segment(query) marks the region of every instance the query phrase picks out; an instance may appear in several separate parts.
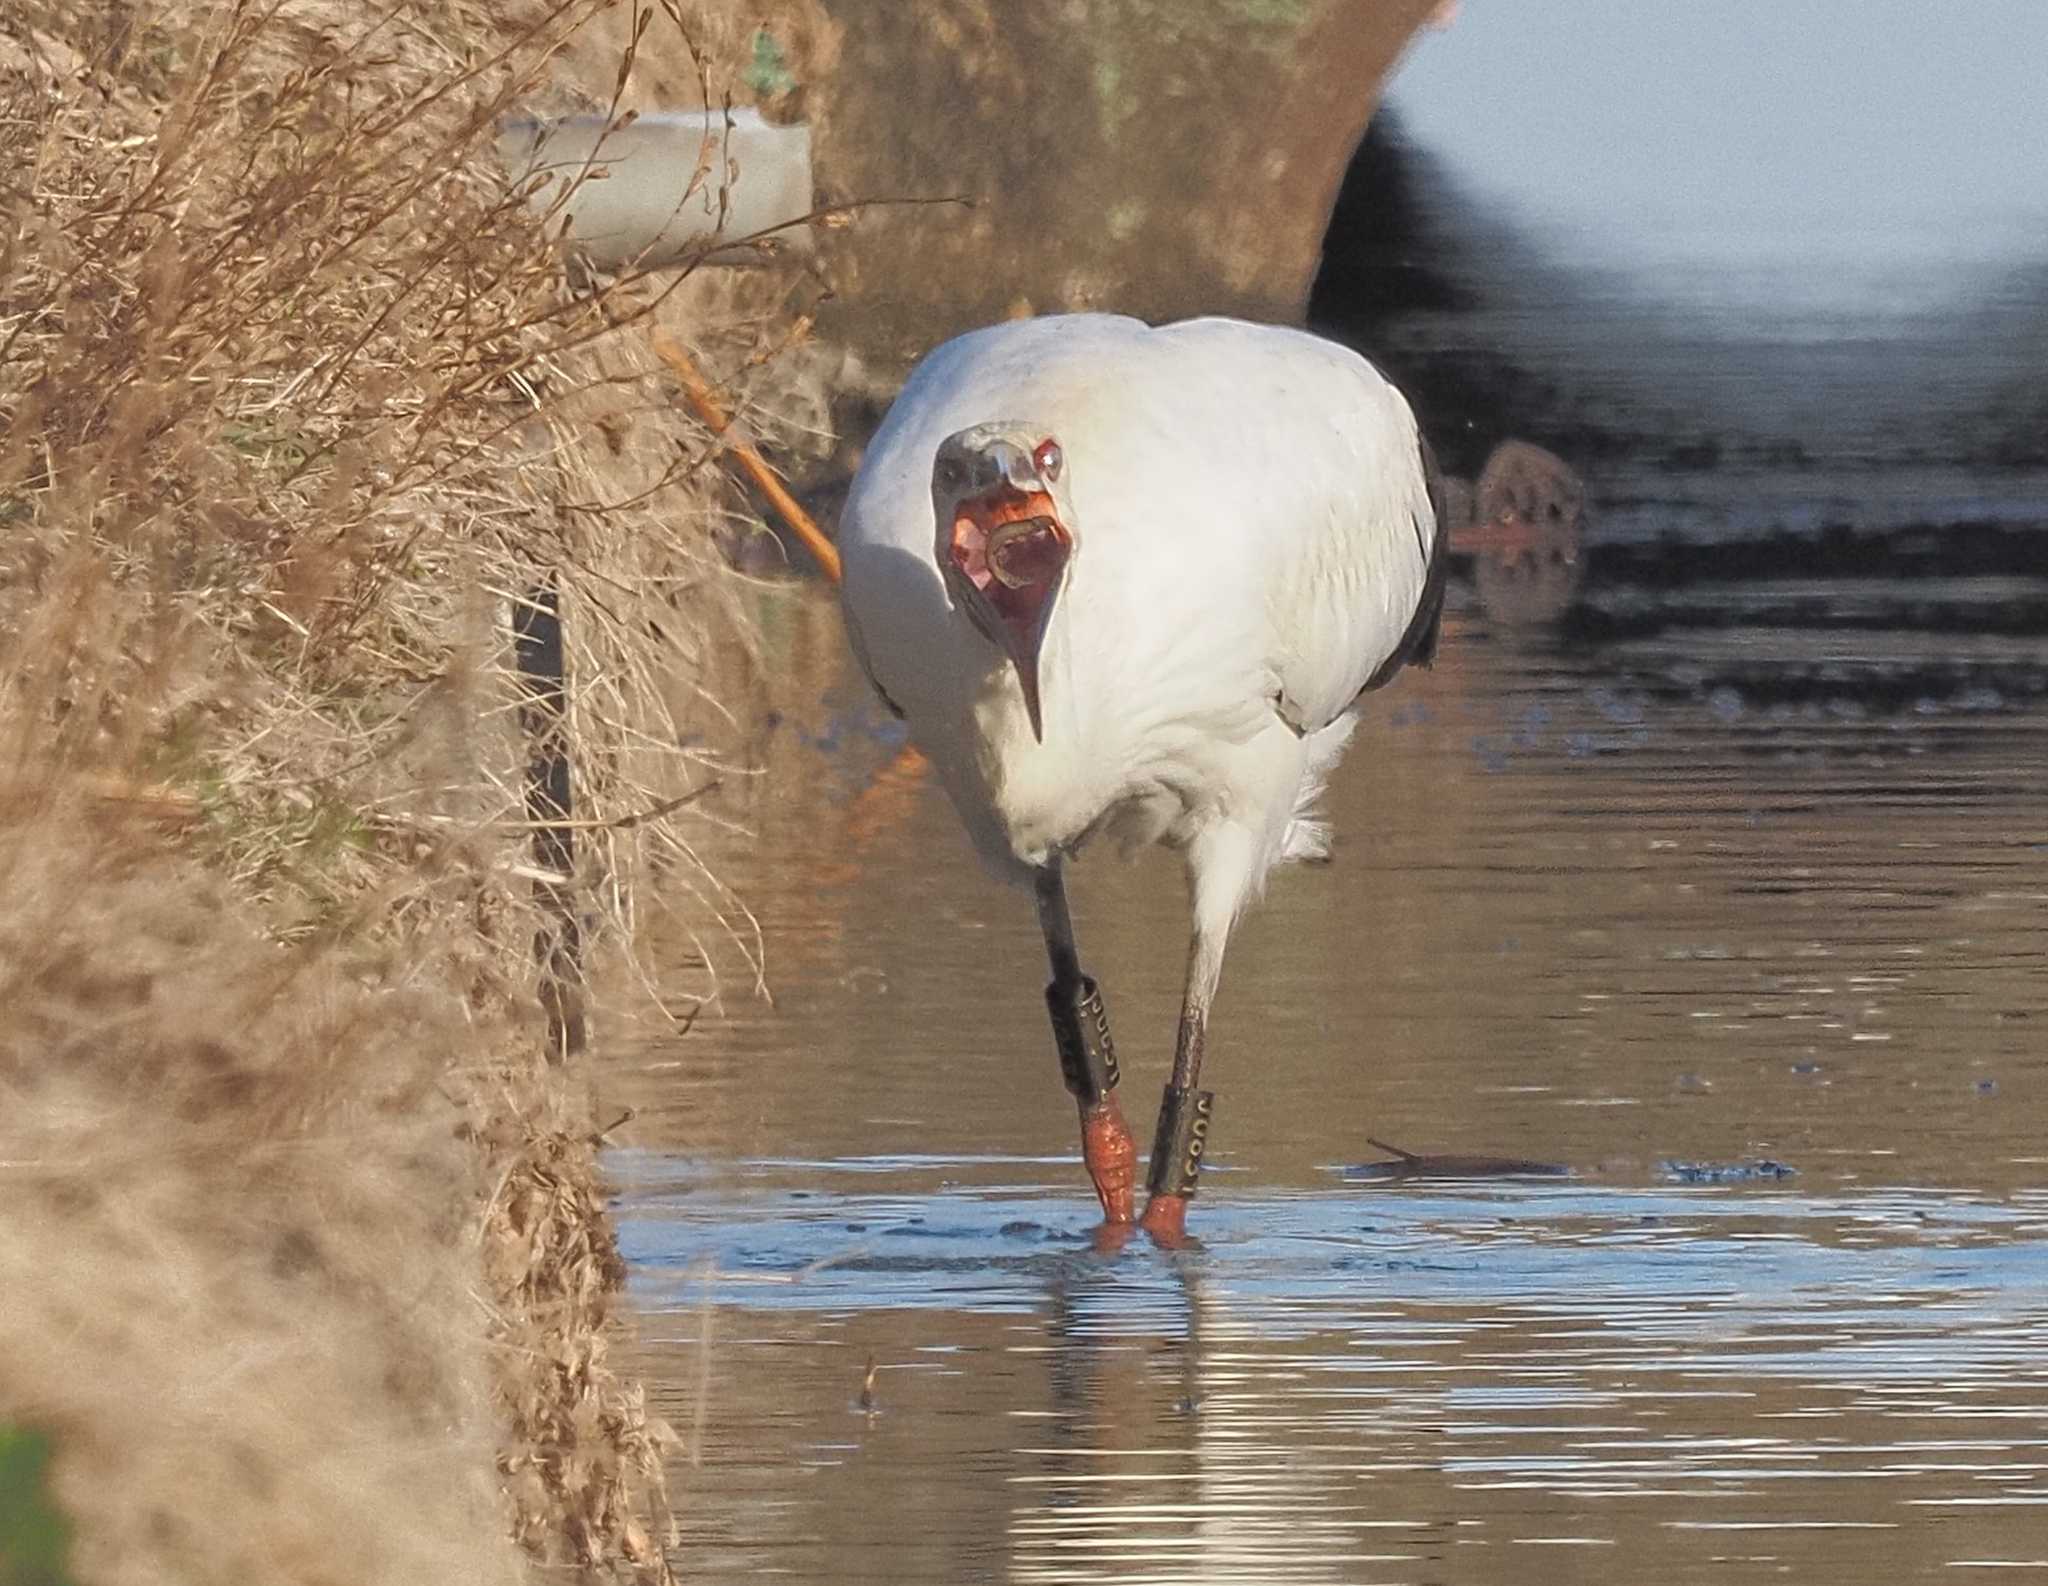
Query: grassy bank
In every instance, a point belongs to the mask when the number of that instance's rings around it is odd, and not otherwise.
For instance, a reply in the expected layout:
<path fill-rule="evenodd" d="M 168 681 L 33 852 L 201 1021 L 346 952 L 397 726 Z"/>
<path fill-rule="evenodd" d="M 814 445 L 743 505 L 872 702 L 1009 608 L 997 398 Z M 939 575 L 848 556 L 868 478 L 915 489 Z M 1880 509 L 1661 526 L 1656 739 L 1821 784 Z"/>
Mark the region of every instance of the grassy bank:
<path fill-rule="evenodd" d="M 731 620 L 709 540 L 720 499 L 714 446 L 675 409 L 644 340 L 650 321 L 732 355 L 776 344 L 775 283 L 572 295 L 534 217 L 504 192 L 486 156 L 506 109 L 602 101 L 589 38 L 620 32 L 614 5 L 401 0 L 374 13 L 329 0 L 215 7 L 11 6 L 0 34 L 0 966 L 0 1425 L 46 1438 L 77 1580 L 506 1580 L 535 1565 L 660 1574 L 662 1434 L 605 1360 L 621 1275 L 596 1176 L 596 1127 L 577 1073 L 546 1061 L 532 950 L 538 919 L 505 620 L 512 594 L 552 578 L 572 618 L 581 886 L 602 955 L 626 944 L 636 911 L 671 906 L 693 933 L 728 930 L 733 914 L 691 855 L 688 795 L 709 773 L 681 751 L 694 701 L 664 684 L 708 627 Z M 693 60 L 687 16 L 666 16 L 642 46 Z"/>

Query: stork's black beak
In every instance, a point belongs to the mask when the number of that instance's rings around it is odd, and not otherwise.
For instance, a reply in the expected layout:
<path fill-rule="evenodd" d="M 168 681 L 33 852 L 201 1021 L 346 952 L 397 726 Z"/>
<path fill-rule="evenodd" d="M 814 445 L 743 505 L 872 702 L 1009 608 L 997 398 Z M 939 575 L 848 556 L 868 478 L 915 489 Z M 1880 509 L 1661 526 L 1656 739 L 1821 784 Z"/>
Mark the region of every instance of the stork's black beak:
<path fill-rule="evenodd" d="M 1035 614 L 1035 620 L 1026 626 L 1007 620 L 1001 624 L 1006 651 L 1016 671 L 1035 740 L 1042 743 L 1044 738 L 1039 674 L 1040 652 L 1057 597 L 1057 588 L 1047 594 Z"/>

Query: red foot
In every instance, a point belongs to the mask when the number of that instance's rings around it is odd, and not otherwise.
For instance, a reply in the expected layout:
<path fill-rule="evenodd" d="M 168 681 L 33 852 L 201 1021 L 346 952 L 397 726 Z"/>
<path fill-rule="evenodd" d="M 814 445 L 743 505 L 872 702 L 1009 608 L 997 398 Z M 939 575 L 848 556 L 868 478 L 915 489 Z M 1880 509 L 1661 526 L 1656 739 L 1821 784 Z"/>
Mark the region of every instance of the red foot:
<path fill-rule="evenodd" d="M 1106 1224 L 1127 1225 L 1133 1221 L 1136 1168 L 1135 1144 L 1113 1092 L 1081 1115 L 1083 1157 L 1103 1209 Z"/>
<path fill-rule="evenodd" d="M 1182 1248 L 1191 1242 L 1184 1227 L 1191 1197 L 1173 1194 L 1159 1193 L 1151 1196 L 1138 1223 L 1159 1247 L 1169 1249 Z"/>
<path fill-rule="evenodd" d="M 1091 1247 L 1097 1255 L 1109 1256 L 1121 1253 L 1138 1230 L 1137 1222 L 1127 1220 L 1119 1222 L 1104 1221 L 1095 1228 L 1091 1237 Z"/>

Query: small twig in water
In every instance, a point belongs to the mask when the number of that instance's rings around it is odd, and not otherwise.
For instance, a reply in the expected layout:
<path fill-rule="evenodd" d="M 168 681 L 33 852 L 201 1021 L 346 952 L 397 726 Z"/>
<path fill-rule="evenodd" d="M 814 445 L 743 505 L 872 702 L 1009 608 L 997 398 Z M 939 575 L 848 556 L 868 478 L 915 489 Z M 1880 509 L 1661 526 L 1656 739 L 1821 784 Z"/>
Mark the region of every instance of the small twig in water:
<path fill-rule="evenodd" d="M 1369 1136 L 1366 1143 L 1394 1157 L 1395 1161 L 1371 1163 L 1347 1170 L 1353 1178 L 1374 1178 L 1386 1181 L 1420 1178 L 1445 1179 L 1478 1179 L 1532 1177 L 1555 1178 L 1571 1176 L 1567 1165 L 1517 1158 L 1465 1155 L 1438 1155 L 1414 1153 Z"/>

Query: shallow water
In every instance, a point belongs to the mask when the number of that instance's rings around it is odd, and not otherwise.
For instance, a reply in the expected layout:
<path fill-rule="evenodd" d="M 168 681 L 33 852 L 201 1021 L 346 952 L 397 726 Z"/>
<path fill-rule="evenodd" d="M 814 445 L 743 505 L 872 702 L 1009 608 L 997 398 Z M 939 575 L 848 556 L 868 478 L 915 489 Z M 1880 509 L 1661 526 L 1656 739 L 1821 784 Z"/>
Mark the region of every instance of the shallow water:
<path fill-rule="evenodd" d="M 799 590 L 761 595 L 770 640 L 751 688 L 723 688 L 766 775 L 706 812 L 705 855 L 763 920 L 771 1006 L 736 973 L 689 1038 L 612 1058 L 605 1102 L 639 1109 L 612 1158 L 656 1405 L 680 1429 L 678 1567 L 689 1580 L 1342 1581 L 1951 1580 L 1961 1568 L 2048 1579 L 2048 952 L 2048 639 L 2025 622 L 1921 621 L 1821 579 L 1817 585 L 1588 589 L 1585 607 L 1633 614 L 1611 642 L 1491 631 L 1464 591 L 1438 667 L 1378 696 L 1331 797 L 1336 862 L 1283 875 L 1233 946 L 1204 1079 L 1220 1092 L 1194 1251 L 1100 1254 L 1039 994 L 1044 972 L 1029 902 L 983 879 L 941 799 L 843 665 L 829 601 Z M 1142 1141 L 1170 1051 L 1185 924 L 1177 874 L 1164 856 L 1126 869 L 1104 854 L 1074 874 L 1083 959 L 1104 982 Z M 1416 1151 L 1532 1157 L 1571 1165 L 1565 1182 L 1385 1184 L 1344 1173 L 1379 1156 L 1368 1135 Z M 1784 1162 L 1797 1176 L 1688 1186 L 1670 1164 Z M 2048 574 L 1950 594 L 1994 614 L 2048 596 Z"/>

